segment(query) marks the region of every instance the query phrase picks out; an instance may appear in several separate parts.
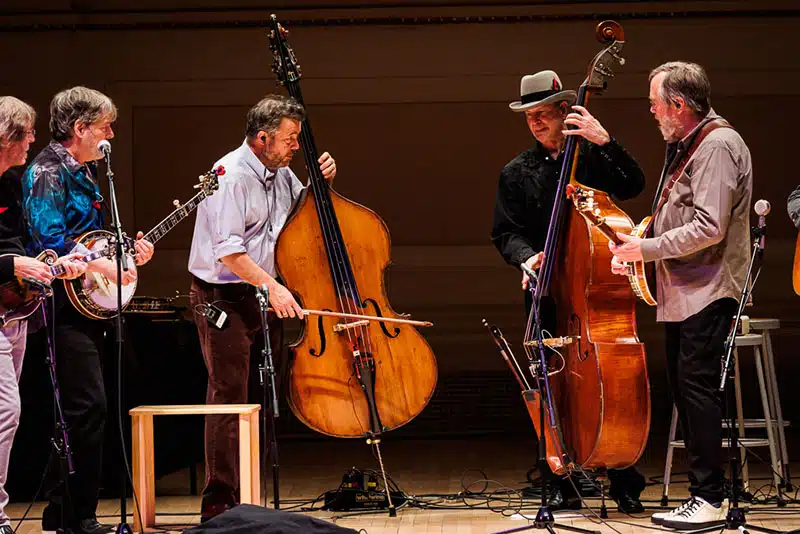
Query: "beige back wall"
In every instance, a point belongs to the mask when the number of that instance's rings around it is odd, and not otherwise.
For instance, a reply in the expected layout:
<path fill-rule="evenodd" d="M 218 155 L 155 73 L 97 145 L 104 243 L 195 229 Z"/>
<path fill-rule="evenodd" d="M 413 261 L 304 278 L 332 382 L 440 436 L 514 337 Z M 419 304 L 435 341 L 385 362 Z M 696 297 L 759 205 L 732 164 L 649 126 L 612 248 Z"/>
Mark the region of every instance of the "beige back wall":
<path fill-rule="evenodd" d="M 609 83 L 607 94 L 591 100 L 591 110 L 640 162 L 648 178 L 645 193 L 623 205 L 636 221 L 647 214 L 661 166 L 664 144 L 647 109 L 647 71 L 667 60 L 684 59 L 702 63 L 711 75 L 714 108 L 737 127 L 752 149 L 755 172 L 754 197 L 772 202 L 766 263 L 756 294 L 756 314 L 781 317 L 784 327 L 776 338 L 780 369 L 796 368 L 791 350 L 798 324 L 798 297 L 791 290 L 791 263 L 796 233 L 786 215 L 785 200 L 800 179 L 795 171 L 795 130 L 800 118 L 796 104 L 800 77 L 800 20 L 793 2 L 699 2 L 565 3 L 439 2 L 435 8 L 424 2 L 313 2 L 324 9 L 305 9 L 312 2 L 271 2 L 284 19 L 292 20 L 290 41 L 305 72 L 302 86 L 319 148 L 335 154 L 339 169 L 335 189 L 380 213 L 392 233 L 394 265 L 387 276 L 394 309 L 437 323 L 426 332 L 438 356 L 442 373 L 504 369 L 479 320 L 485 317 L 507 329 L 510 340 L 519 340 L 524 320 L 516 271 L 505 265 L 488 241 L 494 195 L 499 169 L 533 141 L 521 118 L 506 108 L 518 95 L 520 75 L 555 68 L 567 86 L 577 87 L 599 45 L 594 39 L 595 14 L 618 13 L 626 31 L 625 65 Z M 222 1 L 30 1 L 0 4 L 0 48 L 5 51 L 0 93 L 20 96 L 40 110 L 38 150 L 46 140 L 47 103 L 56 90 L 79 83 L 105 91 L 120 106 L 113 151 L 121 213 L 126 230 L 148 229 L 170 211 L 172 198 L 188 199 L 197 176 L 242 141 L 245 112 L 265 93 L 276 90 L 264 28 L 256 26 L 270 11 L 243 0 L 237 9 L 221 8 Z M 155 259 L 141 273 L 140 295 L 168 296 L 188 289 L 186 265 L 194 220 L 185 222 L 158 244 Z M 639 328 L 650 354 L 651 372 L 663 387 L 661 336 L 651 309 L 639 308 Z M 294 165 L 303 180 L 302 157 Z"/>

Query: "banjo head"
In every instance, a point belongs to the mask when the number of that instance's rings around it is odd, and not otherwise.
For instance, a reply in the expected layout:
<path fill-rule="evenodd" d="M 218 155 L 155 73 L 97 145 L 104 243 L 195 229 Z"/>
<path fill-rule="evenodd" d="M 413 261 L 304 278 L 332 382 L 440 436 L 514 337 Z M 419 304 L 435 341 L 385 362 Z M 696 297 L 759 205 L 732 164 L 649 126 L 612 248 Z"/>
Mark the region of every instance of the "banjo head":
<path fill-rule="evenodd" d="M 114 317 L 117 313 L 117 298 L 118 284 L 111 282 L 104 274 L 88 272 L 73 281 L 70 285 L 74 292 L 77 302 L 76 306 L 80 308 L 82 312 L 94 318 L 103 319 Z M 102 230 L 89 232 L 78 241 L 92 252 L 104 249 L 112 242 L 113 234 Z M 136 290 L 137 281 L 121 287 L 122 295 L 122 305 L 123 309 L 129 304 Z M 135 265 L 133 255 L 127 254 L 129 266 Z"/>

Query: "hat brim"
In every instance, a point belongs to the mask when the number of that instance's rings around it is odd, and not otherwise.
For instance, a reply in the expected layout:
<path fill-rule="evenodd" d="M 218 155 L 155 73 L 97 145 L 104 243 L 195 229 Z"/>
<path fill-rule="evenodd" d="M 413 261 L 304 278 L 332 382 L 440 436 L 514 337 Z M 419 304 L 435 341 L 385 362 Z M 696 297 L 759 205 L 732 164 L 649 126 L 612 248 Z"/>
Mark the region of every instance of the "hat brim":
<path fill-rule="evenodd" d="M 527 103 L 524 104 L 520 101 L 513 102 L 508 105 L 510 109 L 515 112 L 522 112 L 544 105 L 562 101 L 573 103 L 577 100 L 577 93 L 573 90 L 565 90 L 547 97 L 541 100 Z"/>

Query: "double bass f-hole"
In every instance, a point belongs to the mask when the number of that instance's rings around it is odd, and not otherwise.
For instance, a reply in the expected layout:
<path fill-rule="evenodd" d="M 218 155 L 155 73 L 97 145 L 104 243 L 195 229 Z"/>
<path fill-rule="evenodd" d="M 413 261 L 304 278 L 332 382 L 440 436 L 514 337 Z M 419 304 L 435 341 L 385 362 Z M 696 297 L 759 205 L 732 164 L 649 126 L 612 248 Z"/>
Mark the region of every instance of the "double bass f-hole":
<path fill-rule="evenodd" d="M 324 354 L 326 347 L 326 339 L 325 332 L 323 326 L 323 316 L 319 314 L 317 324 L 317 330 L 319 334 L 320 342 L 320 349 L 318 352 L 316 348 L 309 348 L 309 354 L 316 357 L 320 357 Z M 327 311 L 332 311 L 330 310 L 324 310 Z"/>
<path fill-rule="evenodd" d="M 373 305 L 374 311 L 376 316 L 383 317 L 380 307 L 376 301 L 370 298 L 366 298 L 361 306 L 365 308 L 368 303 Z M 394 329 L 394 333 L 390 333 L 383 321 L 380 321 L 379 323 L 382 330 L 385 335 L 390 338 L 396 338 L 400 333 L 400 329 L 396 327 Z"/>
<path fill-rule="evenodd" d="M 582 330 L 581 319 L 578 315 L 573 313 L 570 317 L 568 325 L 568 335 L 573 336 L 577 339 L 576 349 L 579 360 L 582 362 L 589 358 L 588 351 L 584 347 L 581 340 L 581 336 Z"/>

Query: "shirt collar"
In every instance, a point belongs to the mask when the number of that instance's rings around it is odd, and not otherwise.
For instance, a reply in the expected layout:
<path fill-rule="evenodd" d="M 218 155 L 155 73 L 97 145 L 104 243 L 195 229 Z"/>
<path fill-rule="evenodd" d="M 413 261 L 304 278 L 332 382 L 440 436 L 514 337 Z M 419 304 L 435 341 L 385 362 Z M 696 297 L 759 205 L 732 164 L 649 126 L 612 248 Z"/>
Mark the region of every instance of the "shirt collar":
<path fill-rule="evenodd" d="M 51 139 L 49 146 L 54 152 L 70 173 L 76 174 L 83 169 L 85 171 L 85 166 L 77 161 L 60 142 Z"/>
<path fill-rule="evenodd" d="M 277 173 L 277 169 L 273 170 L 266 167 L 253 152 L 246 138 L 239 148 L 240 154 L 243 159 L 259 178 L 259 180 L 265 183 L 269 180 L 275 177 Z"/>
<path fill-rule="evenodd" d="M 686 150 L 691 144 L 700 131 L 701 128 L 707 123 L 715 119 L 720 118 L 720 116 L 711 108 L 705 117 L 685 136 L 676 144 L 683 150 Z"/>

